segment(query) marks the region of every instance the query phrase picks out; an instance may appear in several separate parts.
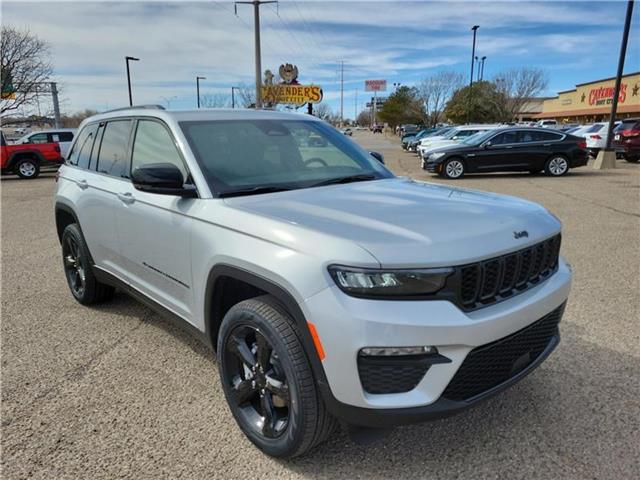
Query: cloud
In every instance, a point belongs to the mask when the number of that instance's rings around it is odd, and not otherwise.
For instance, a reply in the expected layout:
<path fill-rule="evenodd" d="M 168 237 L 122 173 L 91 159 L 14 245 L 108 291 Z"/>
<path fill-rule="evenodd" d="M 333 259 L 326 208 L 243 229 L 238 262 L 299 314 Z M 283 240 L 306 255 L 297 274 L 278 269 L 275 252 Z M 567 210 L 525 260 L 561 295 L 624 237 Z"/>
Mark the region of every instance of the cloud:
<path fill-rule="evenodd" d="M 565 84 L 568 89 L 576 82 L 598 78 L 600 70 L 615 62 L 624 10 L 622 3 L 566 2 L 333 2 L 300 1 L 281 1 L 277 7 L 266 5 L 261 8 L 263 69 L 277 70 L 279 63 L 288 62 L 298 64 L 302 82 L 314 82 L 323 86 L 326 101 L 336 108 L 339 96 L 340 60 L 345 61 L 345 88 L 347 97 L 351 99 L 366 78 L 387 78 L 390 84 L 395 81 L 411 84 L 440 69 L 451 68 L 467 73 L 470 60 L 471 24 L 479 24 L 478 51 L 488 56 L 488 72 L 520 65 L 550 66 L 553 84 Z M 119 107 L 127 102 L 125 55 L 138 56 L 141 60 L 130 65 L 135 103 L 162 103 L 162 97 L 178 97 L 171 107 L 192 107 L 195 103 L 195 75 L 208 77 L 200 84 L 203 92 L 228 92 L 232 85 L 254 83 L 253 16 L 251 6 L 239 5 L 236 17 L 232 2 L 56 2 L 34 3 L 4 1 L 2 22 L 25 27 L 51 43 L 57 77 L 64 89 L 66 109 Z M 638 56 L 638 33 L 633 29 L 629 57 Z M 571 71 L 561 66 L 573 63 L 583 66 Z"/>

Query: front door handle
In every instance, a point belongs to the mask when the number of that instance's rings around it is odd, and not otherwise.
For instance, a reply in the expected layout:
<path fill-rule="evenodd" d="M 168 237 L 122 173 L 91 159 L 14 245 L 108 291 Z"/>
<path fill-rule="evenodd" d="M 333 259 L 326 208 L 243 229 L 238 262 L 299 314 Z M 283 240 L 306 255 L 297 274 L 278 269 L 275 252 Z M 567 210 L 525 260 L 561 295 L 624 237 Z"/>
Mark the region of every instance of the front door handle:
<path fill-rule="evenodd" d="M 127 204 L 131 204 L 135 202 L 135 198 L 133 196 L 130 192 L 125 192 L 127 193 L 118 193 L 117 195 L 120 200 L 124 203 Z"/>
<path fill-rule="evenodd" d="M 89 186 L 87 181 L 83 179 L 84 180 L 79 180 L 77 183 L 78 187 L 84 190 L 88 188 L 88 186 Z"/>

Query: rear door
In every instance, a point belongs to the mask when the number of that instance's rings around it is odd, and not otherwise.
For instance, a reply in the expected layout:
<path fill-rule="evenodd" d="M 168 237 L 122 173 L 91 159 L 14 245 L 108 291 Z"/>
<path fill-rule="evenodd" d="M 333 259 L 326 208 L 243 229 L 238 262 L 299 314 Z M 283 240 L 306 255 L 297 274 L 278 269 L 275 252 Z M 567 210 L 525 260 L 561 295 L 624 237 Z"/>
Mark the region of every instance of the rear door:
<path fill-rule="evenodd" d="M 78 215 L 82 230 L 96 265 L 126 281 L 120 256 L 116 220 L 121 204 L 118 194 L 129 181 L 127 177 L 129 168 L 128 147 L 130 139 L 132 119 L 115 119 L 92 125 L 85 138 L 84 129 L 70 154 L 69 163 L 77 165 L 81 170 L 76 176 L 76 184 L 83 192 L 79 197 Z M 80 146 L 79 155 L 76 159 L 75 149 Z"/>
<path fill-rule="evenodd" d="M 166 308 L 186 319 L 193 318 L 190 242 L 192 221 L 190 215 L 199 200 L 145 192 L 135 189 L 131 181 L 118 185 L 119 204 L 117 222 L 122 266 L 131 285 Z M 140 118 L 137 122 L 132 142 L 131 155 L 132 160 L 131 171 L 144 165 L 155 163 L 172 163 L 180 169 L 186 182 L 190 181 L 190 176 L 178 147 L 169 129 L 160 120 Z"/>
<path fill-rule="evenodd" d="M 73 140 L 74 136 L 73 132 L 65 131 L 61 132 L 53 132 L 50 134 L 52 142 L 56 142 L 59 144 L 61 152 L 61 156 L 66 159 L 70 147 Z"/>

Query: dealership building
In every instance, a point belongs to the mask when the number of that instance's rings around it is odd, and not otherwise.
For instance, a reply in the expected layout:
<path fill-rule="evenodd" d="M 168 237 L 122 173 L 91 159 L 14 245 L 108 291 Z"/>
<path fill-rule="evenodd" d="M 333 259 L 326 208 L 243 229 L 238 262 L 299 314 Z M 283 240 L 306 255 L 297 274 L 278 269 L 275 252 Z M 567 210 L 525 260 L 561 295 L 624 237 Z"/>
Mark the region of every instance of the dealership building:
<path fill-rule="evenodd" d="M 615 84 L 615 77 L 613 77 L 576 85 L 574 89 L 558 92 L 558 96 L 544 99 L 541 112 L 533 115 L 533 119 L 554 119 L 559 123 L 579 123 L 583 124 L 607 120 L 610 113 Z M 622 76 L 617 112 L 617 118 L 640 117 L 640 71 Z"/>

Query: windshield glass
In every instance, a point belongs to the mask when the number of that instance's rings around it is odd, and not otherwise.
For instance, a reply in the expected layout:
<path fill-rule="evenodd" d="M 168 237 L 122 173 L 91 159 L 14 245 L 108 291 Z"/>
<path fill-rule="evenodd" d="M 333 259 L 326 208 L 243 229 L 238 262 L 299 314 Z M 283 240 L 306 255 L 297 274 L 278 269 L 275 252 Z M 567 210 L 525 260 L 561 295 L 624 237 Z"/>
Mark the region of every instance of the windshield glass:
<path fill-rule="evenodd" d="M 481 131 L 468 137 L 459 143 L 470 145 L 477 145 L 481 143 L 486 139 L 490 137 L 494 132 L 492 131 Z"/>
<path fill-rule="evenodd" d="M 389 178 L 393 176 L 383 165 L 337 130 L 323 122 L 302 120 L 212 120 L 205 121 L 180 122 L 181 127 L 198 162 L 212 190 L 219 195 L 255 188 L 270 187 L 280 187 L 284 189 L 304 188 L 335 179 L 356 175 L 369 176 L 373 179 Z"/>

